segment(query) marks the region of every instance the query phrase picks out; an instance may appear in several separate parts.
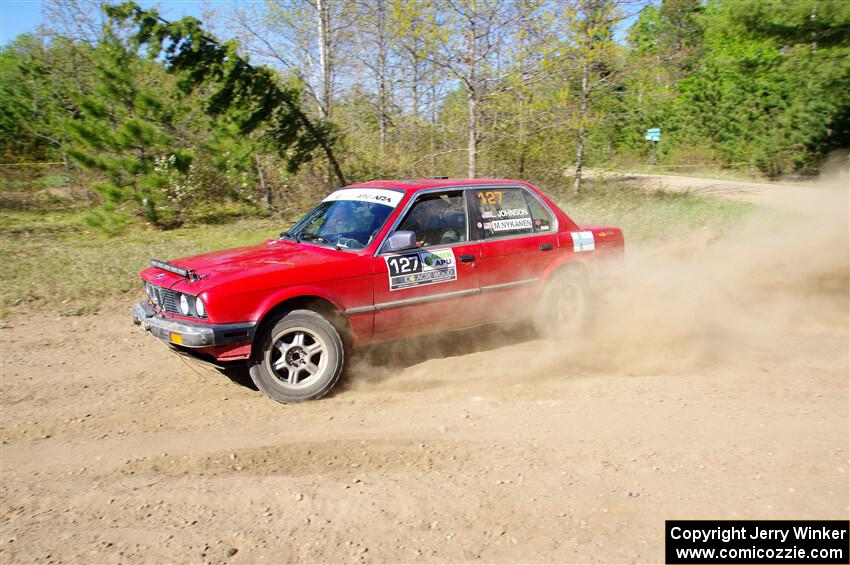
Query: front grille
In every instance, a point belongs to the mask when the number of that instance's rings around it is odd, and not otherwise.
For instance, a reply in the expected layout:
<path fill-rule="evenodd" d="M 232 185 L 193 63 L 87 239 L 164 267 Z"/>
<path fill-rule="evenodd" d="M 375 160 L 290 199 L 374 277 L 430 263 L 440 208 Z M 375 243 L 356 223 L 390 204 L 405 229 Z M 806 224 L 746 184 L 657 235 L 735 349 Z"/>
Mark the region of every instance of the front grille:
<path fill-rule="evenodd" d="M 162 312 L 173 314 L 180 314 L 179 309 L 179 293 L 175 291 L 153 285 L 150 285 L 149 288 L 155 296 L 151 296 L 153 302 L 156 309 Z"/>
<path fill-rule="evenodd" d="M 161 294 L 163 301 L 163 310 L 168 313 L 179 314 L 179 293 L 168 289 L 161 289 Z"/>
<path fill-rule="evenodd" d="M 161 287 L 156 286 L 150 283 L 146 283 L 146 290 L 157 313 L 164 314 L 171 314 L 202 319 L 207 319 L 206 311 L 200 317 L 196 311 L 197 298 L 192 295 L 186 294 L 189 310 L 188 314 L 183 314 L 180 310 L 179 306 L 182 293 Z"/>

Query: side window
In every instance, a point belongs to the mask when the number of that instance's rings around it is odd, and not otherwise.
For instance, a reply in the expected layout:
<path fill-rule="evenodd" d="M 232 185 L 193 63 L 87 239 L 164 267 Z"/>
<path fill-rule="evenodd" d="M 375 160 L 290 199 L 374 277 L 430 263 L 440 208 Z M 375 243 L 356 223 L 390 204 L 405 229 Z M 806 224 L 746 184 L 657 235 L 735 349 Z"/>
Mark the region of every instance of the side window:
<path fill-rule="evenodd" d="M 534 232 L 546 232 L 551 231 L 554 221 L 551 215 L 536 198 L 526 192 L 525 197 L 528 204 L 533 222 Z"/>
<path fill-rule="evenodd" d="M 497 188 L 493 189 L 483 189 L 475 191 L 483 224 L 485 238 L 503 237 L 512 235 L 529 234 L 533 232 L 533 223 L 530 210 L 521 189 L 510 188 L 506 189 Z"/>
<path fill-rule="evenodd" d="M 449 191 L 441 193 L 426 194 L 417 199 L 413 206 L 399 225 L 396 231 L 414 231 L 416 235 L 417 247 L 423 247 L 452 244 L 467 241 L 467 228 L 464 196 L 462 191 Z"/>

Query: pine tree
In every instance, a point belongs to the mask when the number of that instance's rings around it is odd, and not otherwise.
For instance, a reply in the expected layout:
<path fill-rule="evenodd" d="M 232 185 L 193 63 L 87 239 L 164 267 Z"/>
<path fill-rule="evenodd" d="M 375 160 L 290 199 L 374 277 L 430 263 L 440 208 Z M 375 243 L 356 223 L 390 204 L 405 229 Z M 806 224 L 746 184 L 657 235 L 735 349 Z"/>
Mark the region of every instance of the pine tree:
<path fill-rule="evenodd" d="M 64 122 L 71 141 L 68 152 L 79 164 L 102 175 L 104 180 L 95 187 L 103 198 L 103 205 L 92 213 L 89 219 L 91 224 L 109 231 L 117 231 L 131 214 L 140 213 L 153 225 L 167 227 L 179 224 L 182 220 L 180 208 L 176 205 L 181 194 L 166 194 L 166 178 L 157 168 L 158 159 L 167 159 L 170 166 L 183 174 L 187 171 L 193 156 L 188 149 L 175 146 L 173 132 L 176 116 L 185 109 L 171 103 L 165 103 L 157 93 L 163 91 L 162 76 L 156 78 L 157 65 L 145 62 L 123 46 L 114 35 L 107 34 L 93 51 L 91 59 L 96 70 L 97 83 L 92 92 L 77 95 L 78 113 Z M 150 84 L 144 84 L 140 77 L 146 77 Z"/>
<path fill-rule="evenodd" d="M 261 131 L 262 138 L 286 160 L 287 169 L 292 173 L 312 158 L 314 151 L 322 150 L 335 176 L 342 185 L 347 182 L 334 152 L 335 128 L 331 122 L 312 119 L 301 109 L 301 92 L 297 80 L 281 81 L 270 68 L 253 65 L 242 56 L 237 41 L 220 42 L 206 33 L 197 19 L 188 17 L 172 23 L 162 19 L 156 10 L 144 10 L 132 1 L 120 5 L 108 7 L 107 12 L 115 23 L 122 25 L 132 23 L 137 26 L 132 38 L 139 47 L 147 47 L 151 60 L 162 59 L 167 70 L 178 77 L 178 86 L 186 95 L 201 90 L 205 91 L 206 110 L 214 118 L 224 118 L 237 125 L 242 136 Z"/>

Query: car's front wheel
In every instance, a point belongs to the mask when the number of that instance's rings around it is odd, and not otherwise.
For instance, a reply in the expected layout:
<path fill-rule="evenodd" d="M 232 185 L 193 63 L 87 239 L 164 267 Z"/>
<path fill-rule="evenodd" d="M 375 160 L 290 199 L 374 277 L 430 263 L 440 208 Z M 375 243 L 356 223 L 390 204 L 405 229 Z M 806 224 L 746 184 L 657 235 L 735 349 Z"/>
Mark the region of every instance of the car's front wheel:
<path fill-rule="evenodd" d="M 342 373 L 345 353 L 342 339 L 333 324 L 316 312 L 308 310 L 294 310 L 283 316 L 260 336 L 260 342 L 255 350 L 250 371 L 251 377 L 258 389 L 271 398 L 282 403 L 294 403 L 323 397 L 336 385 Z"/>

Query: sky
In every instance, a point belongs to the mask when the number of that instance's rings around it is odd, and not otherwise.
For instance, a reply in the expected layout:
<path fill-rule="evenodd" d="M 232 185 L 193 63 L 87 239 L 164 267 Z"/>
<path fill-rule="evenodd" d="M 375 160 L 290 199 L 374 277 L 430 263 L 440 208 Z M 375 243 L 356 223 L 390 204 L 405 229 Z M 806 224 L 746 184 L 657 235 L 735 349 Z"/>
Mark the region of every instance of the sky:
<path fill-rule="evenodd" d="M 41 21 L 41 6 L 39 1 L 28 1 L 0 0 L 0 45 L 5 45 L 12 39 L 19 34 L 34 30 Z"/>
<path fill-rule="evenodd" d="M 43 21 L 42 14 L 42 2 L 38 0 L 0 0 L 0 45 L 5 45 L 15 38 L 19 34 L 35 31 Z M 162 0 L 158 2 L 139 2 L 143 7 L 158 6 L 164 15 L 177 19 L 189 15 L 200 18 L 205 4 L 215 4 L 215 1 L 207 2 L 192 0 Z"/>
<path fill-rule="evenodd" d="M 41 0 L 0 0 L 0 46 L 6 45 L 19 34 L 35 31 L 43 21 Z M 182 17 L 191 15 L 203 20 L 202 15 L 205 6 L 214 8 L 217 4 L 224 6 L 229 6 L 236 2 L 259 2 L 263 0 L 178 0 L 142 1 L 137 0 L 142 7 L 157 7 L 164 16 L 171 19 L 178 19 Z M 627 28 L 636 20 L 634 15 L 619 24 L 615 32 L 615 40 L 622 42 Z M 626 12 L 635 13 L 634 6 Z"/>

